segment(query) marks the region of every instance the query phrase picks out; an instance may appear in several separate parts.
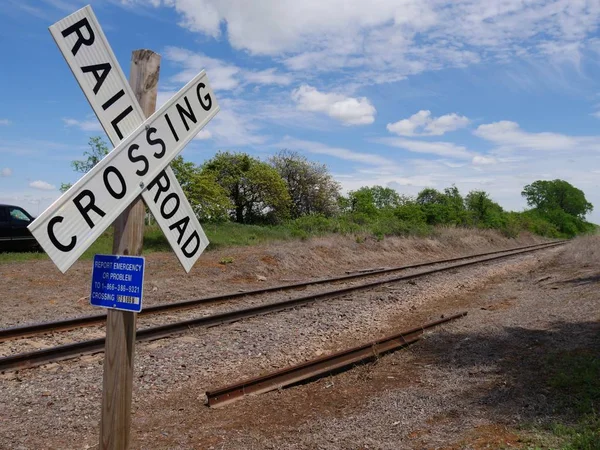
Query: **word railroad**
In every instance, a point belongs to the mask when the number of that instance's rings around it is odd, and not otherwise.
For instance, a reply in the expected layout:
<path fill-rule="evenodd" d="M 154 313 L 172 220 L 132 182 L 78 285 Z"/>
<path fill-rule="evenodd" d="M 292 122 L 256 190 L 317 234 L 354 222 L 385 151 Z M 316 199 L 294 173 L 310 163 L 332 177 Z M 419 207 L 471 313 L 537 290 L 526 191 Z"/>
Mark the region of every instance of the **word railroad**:
<path fill-rule="evenodd" d="M 33 235 L 61 271 L 65 272 L 108 226 L 141 194 L 146 204 L 162 229 L 185 270 L 188 271 L 209 243 L 188 201 L 168 164 L 220 110 L 204 70 L 200 73 L 151 116 L 146 119 L 91 8 L 87 6 L 50 27 L 51 33 L 108 136 L 115 148 L 35 220 L 29 227 Z"/>

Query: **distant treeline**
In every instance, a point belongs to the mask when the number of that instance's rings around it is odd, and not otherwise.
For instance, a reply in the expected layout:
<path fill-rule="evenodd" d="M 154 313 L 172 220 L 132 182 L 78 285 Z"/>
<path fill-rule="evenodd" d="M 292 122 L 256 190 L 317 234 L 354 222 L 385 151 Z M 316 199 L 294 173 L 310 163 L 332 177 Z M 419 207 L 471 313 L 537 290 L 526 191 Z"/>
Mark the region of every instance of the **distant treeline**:
<path fill-rule="evenodd" d="M 536 181 L 524 187 L 522 193 L 531 209 L 521 212 L 506 211 L 484 191 L 472 190 L 464 197 L 454 185 L 441 191 L 426 187 L 415 197 L 400 194 L 393 189 L 381 186 L 363 187 L 342 196 L 340 184 L 333 179 L 326 166 L 308 160 L 300 153 L 284 150 L 265 161 L 240 152 L 220 152 L 200 166 L 178 157 L 170 164 L 201 223 L 231 221 L 243 224 L 284 226 L 300 237 L 316 234 L 369 232 L 379 238 L 389 235 L 429 234 L 434 225 L 496 229 L 511 237 L 515 237 L 524 230 L 547 237 L 570 237 L 583 233 L 595 231 L 596 226 L 586 221 L 585 217 L 593 208 L 582 191 L 563 180 Z M 89 152 L 85 152 L 85 160 L 71 162 L 77 172 L 86 172 L 109 151 L 101 138 L 91 138 Z"/>
<path fill-rule="evenodd" d="M 509 212 L 493 201 L 485 191 L 473 190 L 463 197 L 455 185 L 440 191 L 430 188 L 423 189 L 415 198 L 400 194 L 393 189 L 381 186 L 363 187 L 344 196 L 339 185 L 324 165 L 310 161 L 298 153 L 284 150 L 264 162 L 245 153 L 220 152 L 200 166 L 177 158 L 171 165 L 201 222 L 231 220 L 239 223 L 268 225 L 287 224 L 296 229 L 300 235 L 331 232 L 348 233 L 368 230 L 380 238 L 386 235 L 427 234 L 432 226 L 441 225 L 497 229 L 509 236 L 516 236 L 523 230 L 550 237 L 569 237 L 594 230 L 595 226 L 585 221 L 585 215 L 593 209 L 581 190 L 562 180 L 536 181 L 524 187 L 522 193 L 531 209 L 524 212 Z"/>

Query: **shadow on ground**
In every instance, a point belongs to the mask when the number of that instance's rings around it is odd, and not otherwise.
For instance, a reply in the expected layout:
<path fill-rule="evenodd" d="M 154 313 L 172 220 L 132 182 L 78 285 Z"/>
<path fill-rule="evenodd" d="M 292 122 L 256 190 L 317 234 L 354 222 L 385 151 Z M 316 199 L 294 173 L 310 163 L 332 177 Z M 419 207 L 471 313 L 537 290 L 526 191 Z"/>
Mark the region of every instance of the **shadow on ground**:
<path fill-rule="evenodd" d="M 470 402 L 486 409 L 490 419 L 505 422 L 507 418 L 537 425 L 547 425 L 559 419 L 574 423 L 585 415 L 600 410 L 600 322 L 570 323 L 556 322 L 548 329 L 540 330 L 511 327 L 488 333 L 452 333 L 444 331 L 430 336 L 418 352 L 430 363 L 441 366 L 447 369 L 465 372 L 467 383 L 473 386 L 466 395 L 470 397 Z"/>
<path fill-rule="evenodd" d="M 575 278 L 568 280 L 563 281 L 560 283 L 565 284 L 572 284 L 577 286 L 582 285 L 591 284 L 600 282 L 600 274 L 592 276 Z"/>

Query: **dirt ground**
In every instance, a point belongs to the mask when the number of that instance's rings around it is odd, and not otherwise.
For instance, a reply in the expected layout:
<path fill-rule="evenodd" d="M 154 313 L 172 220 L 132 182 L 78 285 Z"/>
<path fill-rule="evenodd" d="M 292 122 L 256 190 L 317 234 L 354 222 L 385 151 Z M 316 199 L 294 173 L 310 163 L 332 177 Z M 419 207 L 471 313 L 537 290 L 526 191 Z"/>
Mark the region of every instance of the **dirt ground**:
<path fill-rule="evenodd" d="M 383 288 L 347 298 L 207 330 L 193 331 L 179 338 L 137 345 L 132 434 L 132 449 L 393 449 L 526 448 L 527 434 L 519 429 L 522 424 L 545 425 L 562 416 L 547 388 L 544 362 L 547 355 L 573 351 L 600 352 L 600 310 L 597 290 L 600 238 L 594 237 L 573 241 L 566 246 L 441 276 Z M 95 448 L 97 440 L 102 354 L 0 376 L 0 448 Z M 451 235 L 429 240 L 371 242 L 363 247 L 351 242 L 303 242 L 304 248 L 277 247 L 244 249 L 222 270 L 217 260 L 227 255 L 209 255 L 221 281 L 211 288 L 231 287 L 236 276 L 247 280 L 234 285 L 245 288 L 292 279 L 304 279 L 372 266 L 393 266 L 417 260 L 425 260 L 533 243 L 532 236 L 515 243 L 492 233 L 467 236 L 458 230 L 447 230 Z M 205 406 L 204 391 L 250 376 L 425 322 L 464 310 L 468 311 L 468 317 L 436 329 L 413 347 L 384 356 L 375 363 L 308 384 L 245 399 L 215 410 Z M 184 286 L 172 295 L 180 299 L 190 295 Z M 19 268 L 0 266 L 2 276 Z M 30 314 L 28 303 L 21 303 L 21 311 Z M 267 282 L 255 282 L 257 275 L 267 276 Z M 247 266 L 233 268 L 238 261 L 246 261 Z M 199 273 L 211 267 L 206 261 Z M 44 277 L 42 267 L 34 272 Z"/>

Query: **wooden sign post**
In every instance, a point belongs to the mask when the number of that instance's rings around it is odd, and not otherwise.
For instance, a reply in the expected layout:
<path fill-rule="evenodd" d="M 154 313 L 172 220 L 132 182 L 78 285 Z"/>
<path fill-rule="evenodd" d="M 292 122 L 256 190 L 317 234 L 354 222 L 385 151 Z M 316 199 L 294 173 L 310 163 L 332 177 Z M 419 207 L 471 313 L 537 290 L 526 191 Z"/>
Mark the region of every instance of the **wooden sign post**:
<path fill-rule="evenodd" d="M 102 449 L 125 450 L 129 447 L 136 324 L 136 311 L 141 311 L 142 303 L 144 260 L 140 257 L 143 246 L 145 207 L 150 210 L 185 270 L 189 270 L 209 243 L 190 204 L 168 164 L 220 110 L 204 70 L 200 72 L 155 112 L 160 64 L 160 56 L 148 49 L 133 52 L 129 85 L 90 6 L 86 6 L 51 26 L 50 31 L 101 124 L 115 148 L 27 227 L 60 271 L 65 272 L 108 226 L 114 225 L 113 255 L 95 255 L 90 300 L 92 305 L 109 308 L 107 315 L 102 404 L 99 442 Z"/>
<path fill-rule="evenodd" d="M 100 432 L 100 449 L 126 449 L 129 445 L 136 325 L 137 313 L 117 310 L 108 310 L 107 316 L 102 405 Z M 146 118 L 155 111 L 161 56 L 149 50 L 137 50 L 132 53 L 132 57 L 129 82 Z M 113 255 L 142 255 L 145 209 L 142 198 L 138 197 L 119 217 L 114 224 Z"/>

